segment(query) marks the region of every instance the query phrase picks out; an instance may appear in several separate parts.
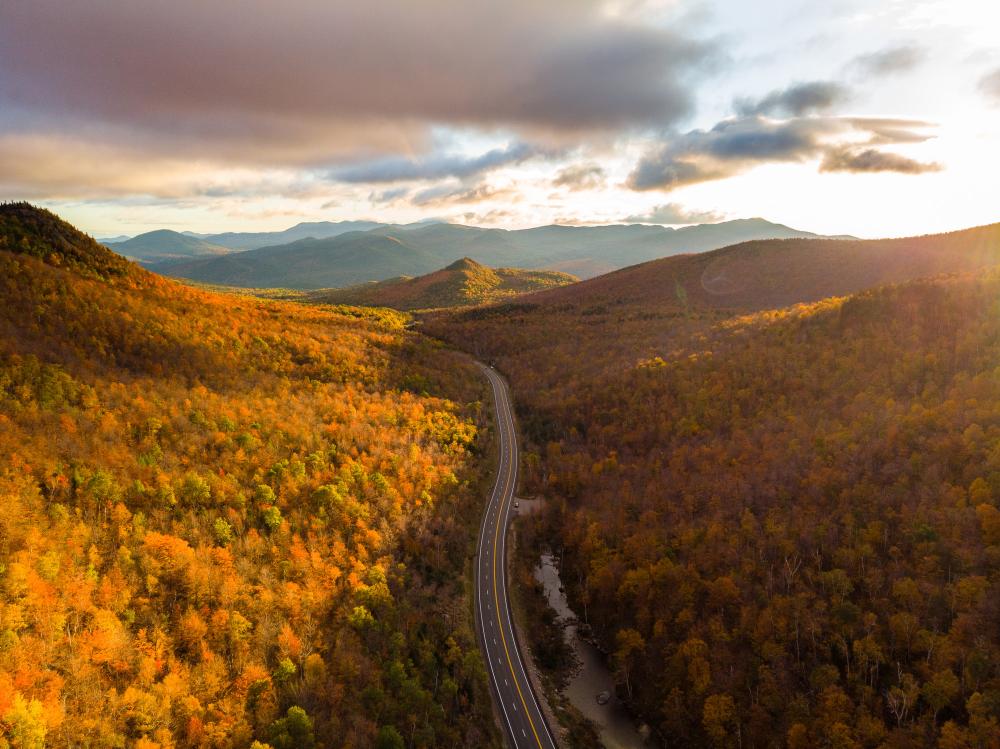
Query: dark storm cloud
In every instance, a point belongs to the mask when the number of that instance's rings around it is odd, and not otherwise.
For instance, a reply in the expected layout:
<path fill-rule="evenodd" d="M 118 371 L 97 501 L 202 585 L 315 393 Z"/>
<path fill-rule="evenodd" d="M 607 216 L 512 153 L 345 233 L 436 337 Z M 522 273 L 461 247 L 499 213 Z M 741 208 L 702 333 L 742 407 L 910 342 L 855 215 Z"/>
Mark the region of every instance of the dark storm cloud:
<path fill-rule="evenodd" d="M 649 213 L 632 215 L 622 219 L 622 223 L 649 223 L 669 225 L 677 225 L 711 223 L 720 222 L 724 217 L 715 211 L 705 211 L 689 210 L 676 203 L 668 203 L 654 207 Z"/>
<path fill-rule="evenodd" d="M 918 129 L 928 127 L 928 123 L 914 120 L 867 118 L 809 117 L 777 121 L 758 116 L 747 116 L 722 121 L 709 130 L 694 130 L 667 140 L 641 158 L 626 183 L 634 190 L 667 190 L 686 185 L 735 176 L 759 164 L 801 162 L 819 158 L 830 159 L 824 171 L 890 171 L 913 174 L 939 169 L 937 165 L 919 163 L 903 157 L 879 151 L 874 146 L 919 142 L 929 138 Z"/>
<path fill-rule="evenodd" d="M 367 148 L 385 153 L 422 145 L 427 123 L 490 127 L 503 126 L 556 133 L 670 125 L 691 112 L 693 104 L 691 77 L 714 59 L 715 48 L 673 32 L 608 18 L 597 0 L 512 0 L 508 3 L 382 0 L 357 3 L 344 0 L 219 0 L 177 0 L 161 3 L 110 0 L 94 3 L 67 3 L 61 0 L 4 3 L 0 9 L 0 132 L 29 127 L 36 132 L 86 132 L 93 138 L 133 140 L 162 152 L 257 162 L 315 162 Z"/>
<path fill-rule="evenodd" d="M 980 79 L 978 86 L 979 90 L 995 103 L 1000 105 L 1000 67 Z"/>
<path fill-rule="evenodd" d="M 904 72 L 914 69 L 926 59 L 927 52 L 924 48 L 916 45 L 907 44 L 882 49 L 871 53 L 860 55 L 854 58 L 848 67 L 861 75 L 882 77 Z"/>
<path fill-rule="evenodd" d="M 893 172 L 905 174 L 919 174 L 941 170 L 941 165 L 934 163 L 924 163 L 893 153 L 870 148 L 855 150 L 848 148 L 832 148 L 827 150 L 820 166 L 821 172 Z"/>
<path fill-rule="evenodd" d="M 811 113 L 825 111 L 848 99 L 848 90 L 840 84 L 832 81 L 813 81 L 794 84 L 786 89 L 774 91 L 759 100 L 741 99 L 735 103 L 736 110 L 742 115 L 800 116 Z"/>
<path fill-rule="evenodd" d="M 440 179 L 448 177 L 467 178 L 501 167 L 519 163 L 538 156 L 552 155 L 549 151 L 523 143 L 516 143 L 504 148 L 494 149 L 476 157 L 467 157 L 450 154 L 435 154 L 419 159 L 410 159 L 402 157 L 389 157 L 338 169 L 329 174 L 333 180 L 351 183 L 380 183 Z"/>

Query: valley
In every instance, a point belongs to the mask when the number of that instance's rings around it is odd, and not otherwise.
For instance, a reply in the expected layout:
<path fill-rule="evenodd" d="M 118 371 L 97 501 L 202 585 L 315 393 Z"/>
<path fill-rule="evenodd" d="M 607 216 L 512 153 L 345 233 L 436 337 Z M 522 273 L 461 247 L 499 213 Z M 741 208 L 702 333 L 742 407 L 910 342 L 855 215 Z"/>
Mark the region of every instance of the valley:
<path fill-rule="evenodd" d="M 489 2 L 386 0 L 0 1 L 0 749 L 1000 749 L 1000 47 L 1000 4 L 971 0 L 569 0 Z"/>
<path fill-rule="evenodd" d="M 950 235 L 877 243 L 750 243 L 703 255 L 671 258 L 492 307 L 423 315 L 423 330 L 495 361 L 510 379 L 525 437 L 523 492 L 547 497 L 543 512 L 529 519 L 541 548 L 558 549 L 570 604 L 581 613 L 615 670 L 618 693 L 664 746 L 720 746 L 735 734 L 757 746 L 780 734 L 789 746 L 816 746 L 835 737 L 846 746 L 922 746 L 926 735 L 985 747 L 998 730 L 989 700 L 996 698 L 997 672 L 997 480 L 992 456 L 1000 427 L 995 371 L 999 341 L 995 226 Z M 703 286 L 706 269 L 739 268 L 731 277 L 743 284 L 722 294 Z M 900 283 L 866 288 L 873 278 Z M 927 279 L 920 273 L 963 272 Z"/>
<path fill-rule="evenodd" d="M 996 392 L 1000 242 L 997 226 L 897 240 L 775 239 L 659 259 L 581 282 L 562 274 L 487 268 L 467 257 L 429 275 L 338 290 L 218 292 L 180 285 L 126 261 L 48 213 L 22 203 L 0 209 L 0 258 L 5 266 L 2 366 L 7 638 L 16 645 L 0 663 L 0 704 L 15 724 L 58 743 L 138 738 L 194 744 L 209 733 L 237 743 L 252 736 L 276 746 L 326 745 L 345 732 L 357 742 L 401 740 L 429 746 L 469 740 L 478 745 L 557 746 L 581 727 L 551 724 L 540 705 L 561 697 L 537 692 L 519 642 L 529 632 L 531 653 L 553 652 L 533 603 L 518 635 L 509 614 L 506 540 L 517 492 L 546 498 L 539 511 L 518 519 L 519 554 L 538 560 L 558 549 L 566 598 L 608 661 L 612 699 L 648 730 L 651 745 L 716 746 L 734 731 L 755 745 L 780 731 L 789 746 L 813 746 L 832 736 L 857 745 L 911 746 L 930 734 L 974 743 L 994 733 L 1000 641 L 989 627 L 997 618 L 1000 392 Z M 492 368 L 483 373 L 455 348 L 492 363 L 511 380 L 513 398 Z M 96 721 L 98 695 L 113 693 L 116 719 Z M 434 706 L 418 724 L 397 710 Z M 472 599 L 462 577 L 475 559 Z M 499 723 L 488 720 L 492 692 Z"/>

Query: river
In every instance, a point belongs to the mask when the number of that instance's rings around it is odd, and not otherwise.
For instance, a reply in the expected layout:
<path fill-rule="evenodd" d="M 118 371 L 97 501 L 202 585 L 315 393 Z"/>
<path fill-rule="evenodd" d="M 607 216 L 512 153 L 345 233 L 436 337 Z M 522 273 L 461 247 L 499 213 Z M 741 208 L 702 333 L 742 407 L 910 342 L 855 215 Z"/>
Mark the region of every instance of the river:
<path fill-rule="evenodd" d="M 578 637 L 576 624 L 577 618 L 569 606 L 562 587 L 558 568 L 552 554 L 542 554 L 534 575 L 542 584 L 549 604 L 557 614 L 564 627 L 564 635 L 575 653 L 580 667 L 570 678 L 564 693 L 574 706 L 597 726 L 600 738 L 606 749 L 648 749 L 649 745 L 635 726 L 623 705 L 614 697 L 614 682 L 613 675 L 604 662 L 601 652 L 591 643 Z M 598 703 L 597 696 L 606 691 L 613 696 L 604 706 Z"/>

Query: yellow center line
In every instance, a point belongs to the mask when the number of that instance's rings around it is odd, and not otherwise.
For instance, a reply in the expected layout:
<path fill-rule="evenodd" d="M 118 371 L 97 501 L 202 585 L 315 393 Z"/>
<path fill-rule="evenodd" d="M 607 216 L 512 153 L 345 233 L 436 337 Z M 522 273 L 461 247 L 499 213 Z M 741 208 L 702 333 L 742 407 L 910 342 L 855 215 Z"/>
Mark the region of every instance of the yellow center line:
<path fill-rule="evenodd" d="M 503 628 L 503 623 L 500 617 L 497 580 L 497 562 L 500 528 L 502 524 L 504 497 L 512 480 L 514 455 L 512 450 L 511 453 L 501 495 L 501 503 L 498 512 L 494 542 L 493 565 L 493 586 L 497 619 L 508 665 L 524 711 L 538 746 L 541 749 L 542 744 L 529 711 L 517 677 L 514 670 Z M 497 391 L 498 395 L 497 404 L 498 417 L 501 417 L 500 404 L 501 396 L 505 394 L 502 384 Z M 501 462 L 503 459 L 503 430 L 501 426 Z M 513 432 L 513 424 L 511 419 L 511 429 Z"/>

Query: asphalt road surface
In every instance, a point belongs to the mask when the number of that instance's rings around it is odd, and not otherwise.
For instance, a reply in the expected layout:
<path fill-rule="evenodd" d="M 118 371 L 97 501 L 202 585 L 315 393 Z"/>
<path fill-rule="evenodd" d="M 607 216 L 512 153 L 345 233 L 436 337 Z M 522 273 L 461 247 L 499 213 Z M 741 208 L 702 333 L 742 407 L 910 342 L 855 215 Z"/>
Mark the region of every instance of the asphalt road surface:
<path fill-rule="evenodd" d="M 491 494 L 480 532 L 475 573 L 476 595 L 476 627 L 485 660 L 495 702 L 510 745 L 516 749 L 556 749 L 556 745 L 540 709 L 521 657 L 510 614 L 506 570 L 506 532 L 511 516 L 517 482 L 518 449 L 508 390 L 505 382 L 493 369 L 483 366 L 493 390 L 499 441 L 499 464 L 497 480 Z"/>

